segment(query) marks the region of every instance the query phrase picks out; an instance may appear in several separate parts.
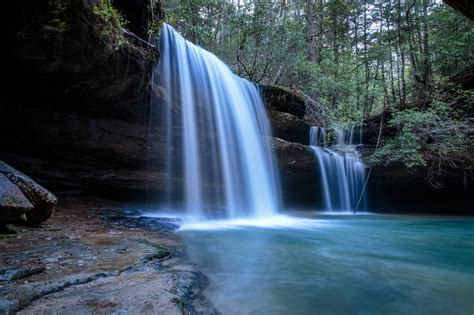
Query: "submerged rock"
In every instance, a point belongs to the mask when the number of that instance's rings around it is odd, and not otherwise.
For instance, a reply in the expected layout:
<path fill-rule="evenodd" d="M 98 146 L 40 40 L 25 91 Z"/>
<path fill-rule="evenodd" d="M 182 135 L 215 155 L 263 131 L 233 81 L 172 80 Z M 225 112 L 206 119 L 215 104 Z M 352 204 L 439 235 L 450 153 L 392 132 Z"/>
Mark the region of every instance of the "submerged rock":
<path fill-rule="evenodd" d="M 4 162 L 0 160 L 0 180 L 1 181 L 0 189 L 7 189 L 2 196 L 2 200 L 7 203 L 1 207 L 6 212 L 8 209 L 8 200 L 17 207 L 16 215 L 12 217 L 8 217 L 2 218 L 0 215 L 0 220 L 6 223 L 18 223 L 37 224 L 48 219 L 53 213 L 57 200 L 56 196 L 24 174 L 13 168 Z M 20 217 L 22 220 L 15 219 Z"/>
<path fill-rule="evenodd" d="M 110 224 L 112 225 L 121 226 L 133 229 L 136 228 L 140 228 L 145 229 L 150 231 L 161 232 L 168 232 L 173 231 L 178 229 L 182 223 L 182 220 L 178 218 L 156 217 L 151 217 L 141 216 L 137 217 L 123 216 L 119 215 L 110 218 Z"/>

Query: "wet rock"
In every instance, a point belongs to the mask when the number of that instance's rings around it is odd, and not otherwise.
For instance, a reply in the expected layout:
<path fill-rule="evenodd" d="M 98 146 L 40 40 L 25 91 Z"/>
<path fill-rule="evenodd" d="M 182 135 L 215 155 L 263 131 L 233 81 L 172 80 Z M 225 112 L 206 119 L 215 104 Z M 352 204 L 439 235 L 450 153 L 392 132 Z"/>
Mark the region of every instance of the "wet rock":
<path fill-rule="evenodd" d="M 72 282 L 66 290 L 58 290 L 51 295 L 40 298 L 21 310 L 18 314 L 56 313 L 81 314 L 97 313 L 158 314 L 174 314 L 179 315 L 183 313 L 178 305 L 174 304 L 172 299 L 181 299 L 182 294 L 176 291 L 181 287 L 191 286 L 193 281 L 191 272 L 177 272 L 173 274 L 167 272 L 145 271 L 138 271 L 116 275 L 107 275 L 100 277 L 90 277 L 82 281 Z"/>
<path fill-rule="evenodd" d="M 44 266 L 35 266 L 31 268 L 5 268 L 1 270 L 0 271 L 0 283 L 3 282 L 8 282 L 13 281 L 19 279 L 26 278 L 31 276 L 42 272 L 46 270 Z"/>
<path fill-rule="evenodd" d="M 173 231 L 178 229 L 182 223 L 182 220 L 178 218 L 156 217 L 148 217 L 142 216 L 138 217 L 118 216 L 114 216 L 109 218 L 111 224 L 131 228 L 140 228 L 152 231 L 157 231 L 166 232 Z"/>
<path fill-rule="evenodd" d="M 308 146 L 293 142 L 289 142 L 278 138 L 273 138 L 272 146 L 275 151 L 282 189 L 283 200 L 286 206 L 305 206 L 309 204 L 314 204 L 318 197 L 316 165 L 313 152 Z"/>
<path fill-rule="evenodd" d="M 18 187 L 9 180 L 4 174 L 0 173 L 0 226 L 12 223 L 25 223 L 27 219 L 26 217 L 26 213 L 34 208 L 30 202 Z"/>
<path fill-rule="evenodd" d="M 293 142 L 286 141 L 282 139 L 278 138 L 273 138 L 272 146 L 276 153 L 278 166 L 281 168 L 289 170 L 296 173 L 301 171 L 306 172 L 314 166 L 314 161 L 315 161 L 313 152 L 308 146 Z"/>
<path fill-rule="evenodd" d="M 260 86 L 262 93 L 264 103 L 267 107 L 270 110 L 283 112 L 291 114 L 301 119 L 303 119 L 306 113 L 305 101 L 290 90 L 291 89 L 274 86 Z"/>
<path fill-rule="evenodd" d="M 156 260 L 161 260 L 165 258 L 169 258 L 172 254 L 170 250 L 166 249 L 160 249 L 158 252 L 145 256 L 143 259 L 144 262 L 148 262 Z"/>
<path fill-rule="evenodd" d="M 55 257 L 49 257 L 51 258 L 46 258 L 42 260 L 42 263 L 47 264 L 57 264 L 59 262 L 59 258 Z"/>
<path fill-rule="evenodd" d="M 37 224 L 46 220 L 53 214 L 54 208 L 57 203 L 57 197 L 26 175 L 11 167 L 3 161 L 0 161 L 0 174 L 6 177 L 14 184 L 18 187 L 27 199 L 33 206 L 33 209 L 25 212 L 27 224 Z"/>
<path fill-rule="evenodd" d="M 277 111 L 269 111 L 269 116 L 272 129 L 272 135 L 279 138 L 292 142 L 298 142 L 305 145 L 309 143 L 309 134 L 310 126 L 303 120 L 294 115 L 288 113 Z"/>
<path fill-rule="evenodd" d="M 164 144 L 165 137 L 160 126 L 150 129 L 148 124 L 133 123 L 112 119 L 95 119 L 76 114 L 54 113 L 31 107 L 18 107 L 16 111 L 10 113 L 11 120 L 4 123 L 0 122 L 0 141 L 2 145 L 0 152 L 3 160 L 41 182 L 47 182 L 48 188 L 56 192 L 65 190 L 91 193 L 121 200 L 142 198 L 148 194 L 157 198 L 171 189 L 176 191 L 182 187 L 182 178 L 178 173 L 171 181 L 171 186 L 167 183 L 163 156 L 170 150 L 179 155 L 182 146 L 169 147 Z M 17 125 L 21 121 L 22 129 L 28 129 L 28 133 L 18 132 Z M 15 138 L 9 137 L 1 139 L 1 134 L 15 134 Z M 4 153 L 7 148 L 15 154 Z M 2 116 L 2 109 L 0 105 L 0 121 Z"/>
<path fill-rule="evenodd" d="M 42 228 L 30 229 L 18 239 L 0 240 L 0 266 L 5 266 L 9 269 L 31 269 L 35 266 L 46 266 L 44 271 L 27 278 L 0 284 L 0 314 L 77 314 L 108 314 L 112 313 L 141 314 L 214 314 L 212 306 L 201 294 L 205 288 L 197 270 L 187 260 L 182 250 L 184 246 L 178 236 L 173 233 L 154 231 L 140 227 L 123 227 L 112 224 L 114 214 L 119 213 L 125 206 L 100 199 L 99 205 L 97 199 L 90 197 L 79 199 L 63 199 L 54 216 L 43 224 Z M 204 302 L 200 312 L 195 311 L 194 301 Z M 179 306 L 172 301 L 180 301 Z"/>
<path fill-rule="evenodd" d="M 6 299 L 0 298 L 0 314 L 14 314 L 15 311 L 19 309 L 19 302 L 15 300 Z"/>

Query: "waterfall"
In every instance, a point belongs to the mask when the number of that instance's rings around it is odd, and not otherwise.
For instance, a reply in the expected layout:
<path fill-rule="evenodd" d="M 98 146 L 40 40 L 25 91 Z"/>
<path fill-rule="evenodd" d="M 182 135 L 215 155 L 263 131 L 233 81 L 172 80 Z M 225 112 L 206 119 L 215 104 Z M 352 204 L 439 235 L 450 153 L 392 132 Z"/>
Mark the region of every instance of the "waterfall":
<path fill-rule="evenodd" d="M 357 151 L 355 150 L 356 146 L 352 143 L 353 137 L 353 128 L 348 136 L 340 129 L 332 129 L 335 144 L 329 147 L 326 129 L 317 127 L 310 127 L 310 146 L 314 152 L 315 157 L 317 161 L 322 195 L 323 206 L 322 210 L 331 211 L 350 211 L 354 210 L 362 193 L 365 180 L 365 167 L 363 163 L 360 159 Z"/>
<path fill-rule="evenodd" d="M 237 76 L 220 60 L 213 54 L 186 40 L 169 25 L 163 24 L 160 36 L 162 58 L 156 70 L 158 79 L 157 83 L 164 91 L 161 113 L 166 134 L 166 145 L 174 147 L 181 143 L 183 149 L 164 156 L 167 176 L 175 179 L 180 173 L 185 180 L 182 189 L 187 213 L 195 215 L 203 215 L 211 207 L 223 209 L 229 218 L 246 217 L 265 217 L 274 214 L 279 208 L 279 183 L 275 170 L 275 158 L 270 146 L 270 128 L 259 90 L 254 84 Z"/>

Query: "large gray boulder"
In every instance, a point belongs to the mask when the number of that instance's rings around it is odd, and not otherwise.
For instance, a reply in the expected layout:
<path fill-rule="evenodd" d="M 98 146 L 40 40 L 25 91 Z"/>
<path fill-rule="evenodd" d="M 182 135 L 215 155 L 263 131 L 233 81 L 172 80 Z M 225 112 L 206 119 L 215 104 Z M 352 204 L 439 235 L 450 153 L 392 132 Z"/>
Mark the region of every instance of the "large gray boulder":
<path fill-rule="evenodd" d="M 34 225 L 46 220 L 53 214 L 54 208 L 58 201 L 55 195 L 53 194 L 26 175 L 8 165 L 4 162 L 0 160 L 0 173 L 1 177 L 0 188 L 3 193 L 2 196 L 3 202 L 0 206 L 0 212 L 11 215 L 0 218 L 3 223 L 25 223 L 29 225 Z M 9 206 L 9 202 L 14 204 Z M 16 220 L 17 216 L 21 220 Z"/>
<path fill-rule="evenodd" d="M 18 187 L 14 184 L 4 175 L 0 173 L 0 226 L 3 225 L 2 222 L 7 223 L 14 223 L 18 224 L 25 223 L 27 219 L 26 214 L 27 212 L 31 211 L 34 207 Z"/>

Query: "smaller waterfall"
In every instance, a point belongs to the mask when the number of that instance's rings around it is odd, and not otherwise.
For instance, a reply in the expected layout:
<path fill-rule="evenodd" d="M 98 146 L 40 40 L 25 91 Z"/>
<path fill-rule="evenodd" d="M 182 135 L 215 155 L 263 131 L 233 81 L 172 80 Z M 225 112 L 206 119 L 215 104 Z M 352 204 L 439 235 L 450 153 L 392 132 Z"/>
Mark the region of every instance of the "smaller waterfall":
<path fill-rule="evenodd" d="M 310 146 L 314 152 L 318 166 L 323 203 L 323 210 L 328 211 L 353 211 L 356 207 L 362 193 L 365 180 L 365 167 L 356 150 L 356 145 L 352 144 L 354 131 L 351 127 L 351 131 L 348 135 L 340 129 L 333 129 L 333 136 L 335 144 L 328 146 L 328 141 L 327 132 L 324 128 L 316 127 L 311 127 L 310 132 Z M 359 208 L 364 208 L 364 196 L 362 206 Z"/>
<path fill-rule="evenodd" d="M 341 128 L 332 128 L 334 135 L 335 141 L 335 145 L 340 146 L 349 146 L 354 147 L 358 146 L 363 145 L 363 127 L 350 124 L 348 130 L 348 132 L 344 132 Z M 359 139 L 355 139 L 356 136 Z M 322 128 L 318 128 L 321 129 L 325 130 Z"/>

